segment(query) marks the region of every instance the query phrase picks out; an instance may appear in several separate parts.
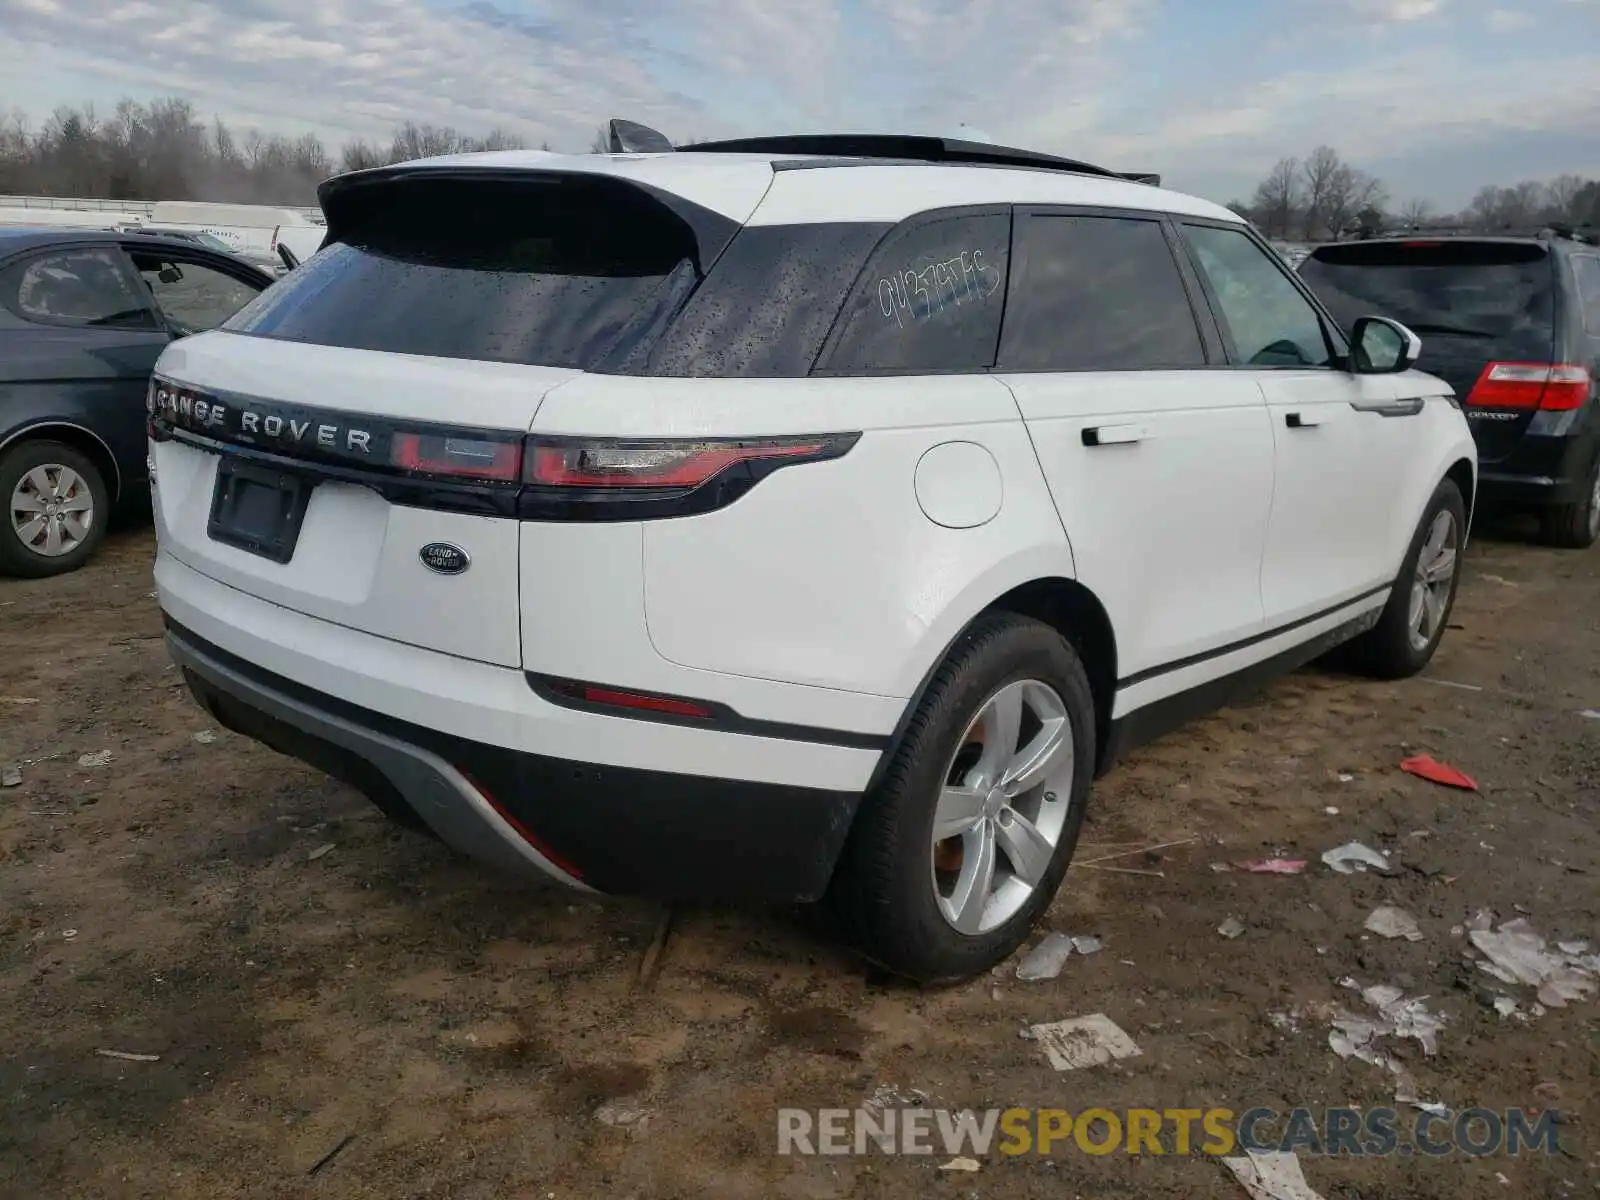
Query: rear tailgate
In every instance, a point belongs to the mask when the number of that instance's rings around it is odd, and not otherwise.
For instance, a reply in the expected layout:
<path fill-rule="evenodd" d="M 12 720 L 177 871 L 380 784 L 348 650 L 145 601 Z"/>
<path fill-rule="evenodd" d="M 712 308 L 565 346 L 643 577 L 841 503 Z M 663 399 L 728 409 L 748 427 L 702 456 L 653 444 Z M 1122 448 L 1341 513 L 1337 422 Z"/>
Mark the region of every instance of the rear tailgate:
<path fill-rule="evenodd" d="M 485 662 L 514 666 L 520 664 L 517 521 L 494 510 L 494 484 L 453 491 L 413 488 L 371 470 L 392 460 L 396 436 L 449 412 L 453 426 L 502 435 L 516 447 L 544 394 L 579 372 L 530 366 L 466 363 L 210 333 L 175 344 L 161 359 L 157 398 L 180 433 L 191 430 L 210 444 L 174 437 L 152 443 L 158 527 L 163 551 L 210 577 L 287 608 L 377 635 Z M 214 523 L 219 474 L 224 462 L 271 467 L 281 478 L 303 480 L 310 491 L 288 562 L 228 541 Z M 456 546 L 469 556 L 471 569 L 453 576 L 428 568 L 421 548 L 438 543 Z M 320 446 L 322 453 L 313 464 L 304 455 Z"/>
<path fill-rule="evenodd" d="M 1465 403 L 1489 363 L 1552 363 L 1555 347 L 1554 264 L 1548 249 L 1536 242 L 1450 237 L 1446 238 L 1340 244 L 1318 248 L 1303 263 L 1299 271 L 1346 329 L 1361 315 L 1386 315 L 1407 325 L 1422 338 L 1423 350 L 1417 366 L 1449 383 Z M 1473 415 L 1472 425 L 1482 461 L 1491 463 L 1510 454 L 1534 417 L 1534 408 L 1488 408 Z"/>
<path fill-rule="evenodd" d="M 524 438 L 545 395 L 573 378 L 648 349 L 650 336 L 696 283 L 704 235 L 659 198 L 630 182 L 593 174 L 410 171 L 352 186 L 353 196 L 333 196 L 327 247 L 213 333 L 176 342 L 161 358 L 150 393 L 158 527 L 163 551 L 209 577 L 286 608 L 404 643 L 504 666 L 521 665 L 518 507 Z"/>

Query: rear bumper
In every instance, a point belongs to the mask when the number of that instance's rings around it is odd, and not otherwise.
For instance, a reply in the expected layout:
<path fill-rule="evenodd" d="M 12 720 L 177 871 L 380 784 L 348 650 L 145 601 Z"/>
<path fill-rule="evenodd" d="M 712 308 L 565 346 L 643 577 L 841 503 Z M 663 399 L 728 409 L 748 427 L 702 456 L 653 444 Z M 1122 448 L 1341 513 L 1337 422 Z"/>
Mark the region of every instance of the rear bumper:
<path fill-rule="evenodd" d="M 1479 494 L 1486 502 L 1516 505 L 1556 505 L 1574 502 L 1585 496 L 1596 449 L 1595 438 L 1579 429 L 1562 436 L 1549 436 L 1536 433 L 1525 434 L 1510 454 L 1500 459 L 1481 463 Z"/>
<path fill-rule="evenodd" d="M 432 730 L 364 708 L 254 667 L 167 617 L 167 644 L 196 698 L 221 724 L 348 782 L 387 810 L 402 804 L 446 842 L 466 855 L 520 874 L 603 892 L 686 898 L 810 901 L 824 892 L 860 799 L 858 792 L 710 777 L 581 762 L 515 750 Z"/>

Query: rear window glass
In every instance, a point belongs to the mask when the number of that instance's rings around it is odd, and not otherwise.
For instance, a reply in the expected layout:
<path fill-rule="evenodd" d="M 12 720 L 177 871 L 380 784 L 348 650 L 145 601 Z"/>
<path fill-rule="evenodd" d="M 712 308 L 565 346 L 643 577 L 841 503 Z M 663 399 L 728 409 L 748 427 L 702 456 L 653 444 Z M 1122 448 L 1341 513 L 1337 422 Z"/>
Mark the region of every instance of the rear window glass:
<path fill-rule="evenodd" d="M 233 317 L 224 327 L 232 331 L 307 343 L 407 354 L 589 369 L 636 350 L 682 302 L 698 281 L 699 249 L 694 229 L 667 206 L 637 187 L 609 180 L 551 176 L 520 181 L 443 179 L 402 181 L 374 186 L 374 198 L 360 197 L 325 249 Z"/>
<path fill-rule="evenodd" d="M 1572 259 L 1582 309 L 1585 331 L 1590 334 L 1600 335 L 1600 256 L 1580 255 Z"/>
<path fill-rule="evenodd" d="M 1302 265 L 1299 271 L 1347 331 L 1359 316 L 1380 315 L 1399 320 L 1421 335 L 1481 342 L 1533 348 L 1547 346 L 1553 329 L 1552 274 L 1547 249 L 1530 243 L 1444 242 L 1355 244 L 1318 249 Z"/>

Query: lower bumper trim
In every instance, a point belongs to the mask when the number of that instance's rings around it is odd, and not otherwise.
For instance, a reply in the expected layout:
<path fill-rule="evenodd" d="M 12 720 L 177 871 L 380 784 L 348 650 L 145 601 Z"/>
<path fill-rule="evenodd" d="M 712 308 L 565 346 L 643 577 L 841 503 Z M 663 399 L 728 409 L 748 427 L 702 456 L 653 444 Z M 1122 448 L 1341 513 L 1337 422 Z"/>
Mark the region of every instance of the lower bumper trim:
<path fill-rule="evenodd" d="M 315 691 L 239 659 L 167 618 L 167 643 L 198 701 L 225 726 L 349 783 L 397 818 L 422 825 L 469 857 L 573 887 L 611 893 L 785 902 L 816 900 L 825 891 L 860 800 L 859 793 L 688 775 L 573 761 L 475 742 L 410 724 Z"/>

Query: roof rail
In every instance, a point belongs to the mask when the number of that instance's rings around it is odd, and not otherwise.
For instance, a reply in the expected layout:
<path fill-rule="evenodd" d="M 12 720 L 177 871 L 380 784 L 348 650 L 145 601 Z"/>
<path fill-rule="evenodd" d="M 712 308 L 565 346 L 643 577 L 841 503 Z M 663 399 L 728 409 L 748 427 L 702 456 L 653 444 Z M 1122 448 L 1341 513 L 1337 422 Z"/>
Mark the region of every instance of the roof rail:
<path fill-rule="evenodd" d="M 728 153 L 763 153 L 844 158 L 873 158 L 1028 167 L 1148 182 L 1158 181 L 1160 177 L 1143 174 L 1136 176 L 1123 175 L 1097 165 L 1028 150 L 935 136 L 883 134 L 815 134 L 756 137 L 697 143 L 691 148 L 693 152 Z"/>

